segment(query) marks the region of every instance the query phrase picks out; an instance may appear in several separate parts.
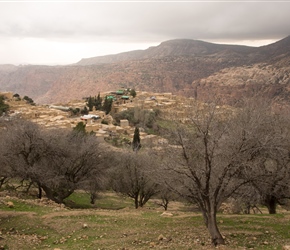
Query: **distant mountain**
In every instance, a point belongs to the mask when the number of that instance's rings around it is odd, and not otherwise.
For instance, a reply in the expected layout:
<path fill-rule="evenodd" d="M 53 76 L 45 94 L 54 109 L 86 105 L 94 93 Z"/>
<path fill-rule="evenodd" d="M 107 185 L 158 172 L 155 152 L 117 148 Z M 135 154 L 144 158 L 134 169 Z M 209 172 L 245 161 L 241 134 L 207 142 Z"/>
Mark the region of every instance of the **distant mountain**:
<path fill-rule="evenodd" d="M 153 59 L 157 59 L 170 56 L 170 57 L 189 56 L 205 56 L 214 54 L 219 53 L 223 51 L 231 51 L 235 53 L 239 53 L 246 54 L 253 52 L 256 48 L 251 47 L 235 45 L 223 45 L 205 42 L 204 41 L 185 39 L 176 39 L 174 40 L 166 41 L 155 47 L 151 47 L 145 50 L 139 50 L 121 53 L 115 55 L 111 55 L 95 57 L 83 59 L 76 64 L 79 65 L 88 65 L 108 63 L 114 63 L 124 61 L 134 60 Z"/>
<path fill-rule="evenodd" d="M 0 90 L 12 91 L 21 95 L 28 95 L 37 103 L 63 103 L 75 99 L 80 99 L 85 96 L 96 95 L 100 92 L 115 90 L 121 87 L 130 87 L 138 90 L 160 92 L 172 92 L 176 94 L 187 96 L 193 96 L 202 100 L 208 100 L 210 94 L 219 96 L 223 103 L 234 103 L 244 95 L 264 94 L 270 98 L 279 98 L 285 103 L 290 103 L 289 93 L 290 51 L 290 36 L 279 41 L 266 46 L 256 47 L 233 45 L 224 45 L 186 39 L 179 39 L 162 42 L 160 45 L 143 50 L 133 51 L 112 55 L 82 59 L 76 64 L 64 66 L 37 66 L 33 65 L 25 66 L 0 65 Z"/>

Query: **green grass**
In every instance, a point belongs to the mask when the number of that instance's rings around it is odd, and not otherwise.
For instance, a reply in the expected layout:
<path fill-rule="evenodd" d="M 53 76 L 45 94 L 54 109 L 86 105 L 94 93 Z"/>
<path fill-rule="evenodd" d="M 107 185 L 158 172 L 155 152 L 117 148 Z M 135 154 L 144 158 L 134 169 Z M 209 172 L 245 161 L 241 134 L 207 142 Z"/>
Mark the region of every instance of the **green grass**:
<path fill-rule="evenodd" d="M 83 208 L 81 209 L 88 208 L 86 209 L 91 208 L 108 209 L 115 210 L 122 209 L 126 207 L 133 207 L 134 205 L 133 200 L 127 197 L 121 196 L 112 195 L 108 195 L 108 193 L 105 194 L 99 193 L 94 205 L 90 203 L 90 198 L 89 194 L 81 192 L 76 192 L 72 194 L 65 200 L 65 203 L 69 206 L 73 208 Z"/>
<path fill-rule="evenodd" d="M 258 249 L 282 249 L 282 242 L 289 242 L 290 236 L 290 228 L 289 219 L 285 215 L 281 214 L 272 215 L 266 214 L 260 214 L 256 215 L 237 215 L 226 217 L 228 216 L 219 216 L 218 221 L 220 220 L 219 226 L 222 233 L 226 234 L 229 241 L 234 240 L 237 246 Z"/>
<path fill-rule="evenodd" d="M 52 249 L 56 248 L 73 250 L 118 249 L 177 249 L 211 249 L 209 234 L 205 228 L 201 214 L 190 211 L 181 206 L 175 208 L 169 207 L 169 212 L 172 212 L 173 216 L 165 217 L 161 216 L 163 210 L 151 203 L 141 209 L 134 209 L 134 205 L 131 199 L 110 193 L 101 193 L 93 207 L 90 203 L 89 195 L 82 192 L 72 194 L 68 199 L 78 209 L 70 208 L 65 209 L 58 206 L 46 206 L 28 203 L 19 199 L 8 199 L 14 202 L 14 208 L 7 208 L 5 204 L 0 204 L 0 225 L 1 235 L 0 246 L 5 246 L 10 250 Z M 218 214 L 218 224 L 221 232 L 225 237 L 227 244 L 223 249 L 282 249 L 283 245 L 290 244 L 290 212 L 284 214 L 270 215 L 266 214 L 256 215 L 230 215 Z M 159 240 L 162 234 L 165 240 Z"/>
<path fill-rule="evenodd" d="M 13 202 L 13 208 L 9 208 L 6 204 L 2 203 L 0 203 L 0 210 L 5 211 L 25 212 L 29 212 L 36 213 L 40 215 L 44 214 L 52 210 L 51 209 L 51 208 L 40 205 L 35 202 L 30 203 L 28 199 L 26 203 L 25 200 L 22 200 L 14 198 L 9 198 L 11 199 L 7 199 L 8 202 L 8 200 L 12 202 Z M 32 201 L 31 198 L 30 200 Z"/>

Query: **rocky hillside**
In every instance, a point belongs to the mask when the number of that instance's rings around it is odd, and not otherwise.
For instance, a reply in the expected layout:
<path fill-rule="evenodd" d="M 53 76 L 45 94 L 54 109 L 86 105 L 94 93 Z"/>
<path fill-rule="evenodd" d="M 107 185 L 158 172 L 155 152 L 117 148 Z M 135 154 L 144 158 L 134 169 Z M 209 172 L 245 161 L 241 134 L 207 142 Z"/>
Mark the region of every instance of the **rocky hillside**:
<path fill-rule="evenodd" d="M 218 95 L 224 103 L 234 103 L 243 96 L 262 94 L 271 98 L 282 99 L 284 103 L 290 103 L 289 92 L 290 36 L 275 43 L 257 48 L 237 45 L 222 45 L 187 39 L 166 41 L 155 47 L 151 47 L 146 50 L 133 51 L 112 55 L 83 59 L 76 64 L 64 66 L 36 66 L 32 65 L 26 66 L 0 65 L 0 91 L 10 91 L 31 97 L 37 103 L 61 103 L 91 95 L 96 95 L 101 92 L 127 87 L 135 88 L 141 91 L 164 92 L 171 92 L 179 95 L 192 96 L 204 100 Z"/>

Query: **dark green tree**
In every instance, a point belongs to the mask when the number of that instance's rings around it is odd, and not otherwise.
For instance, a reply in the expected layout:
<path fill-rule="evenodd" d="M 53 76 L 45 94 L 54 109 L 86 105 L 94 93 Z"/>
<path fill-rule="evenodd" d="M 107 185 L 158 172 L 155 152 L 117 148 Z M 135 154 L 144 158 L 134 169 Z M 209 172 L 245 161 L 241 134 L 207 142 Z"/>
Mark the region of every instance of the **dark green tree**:
<path fill-rule="evenodd" d="M 112 101 L 113 103 L 112 99 L 108 99 L 107 96 L 104 101 L 104 103 L 102 107 L 102 110 L 105 111 L 106 114 L 109 114 L 111 110 L 112 106 Z"/>
<path fill-rule="evenodd" d="M 135 128 L 133 139 L 132 146 L 134 152 L 138 152 L 138 151 L 141 147 L 140 138 L 140 134 L 139 129 L 140 128 L 136 127 Z"/>
<path fill-rule="evenodd" d="M 86 124 L 82 123 L 84 122 L 80 122 L 73 128 L 73 132 L 74 131 L 78 133 L 86 134 L 86 130 L 85 127 L 86 129 Z"/>
<path fill-rule="evenodd" d="M 89 109 L 89 111 L 92 111 L 94 106 L 94 98 L 92 98 L 91 96 L 88 98 L 87 105 Z"/>
<path fill-rule="evenodd" d="M 96 99 L 95 97 L 95 106 L 96 110 L 101 110 L 102 108 L 102 98 L 100 96 L 100 92 L 97 97 Z"/>
<path fill-rule="evenodd" d="M 134 98 L 135 98 L 137 94 L 135 90 L 136 89 L 131 89 L 130 91 L 130 95 Z"/>
<path fill-rule="evenodd" d="M 90 112 L 89 111 L 86 106 L 81 110 L 80 111 L 81 115 L 86 115 Z"/>
<path fill-rule="evenodd" d="M 35 105 L 35 104 L 32 98 L 28 97 L 29 96 L 24 96 L 23 98 L 28 104 Z"/>
<path fill-rule="evenodd" d="M 18 101 L 21 100 L 20 95 L 16 93 L 16 94 L 13 95 L 13 98 Z"/>
<path fill-rule="evenodd" d="M 2 94 L 0 97 L 0 116 L 5 112 L 9 110 L 9 105 L 4 102 L 5 98 Z"/>

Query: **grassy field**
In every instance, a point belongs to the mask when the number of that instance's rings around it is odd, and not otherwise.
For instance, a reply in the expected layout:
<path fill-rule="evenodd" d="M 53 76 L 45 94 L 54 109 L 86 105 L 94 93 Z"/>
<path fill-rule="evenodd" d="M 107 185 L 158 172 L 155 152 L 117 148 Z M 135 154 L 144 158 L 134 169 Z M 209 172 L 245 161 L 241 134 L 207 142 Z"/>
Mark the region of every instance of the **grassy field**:
<path fill-rule="evenodd" d="M 203 222 L 201 214 L 195 211 L 189 206 L 175 202 L 169 203 L 168 214 L 164 215 L 162 209 L 151 202 L 143 209 L 134 209 L 132 200 L 110 193 L 100 194 L 95 206 L 90 205 L 88 195 L 84 193 L 75 193 L 66 201 L 72 208 L 62 206 L 45 201 L 27 200 L 10 197 L 1 197 L 0 204 L 0 249 L 20 250 L 43 249 L 95 250 L 102 249 L 114 250 L 143 249 L 212 249 L 209 236 Z M 279 214 L 275 215 L 264 214 L 242 215 L 232 215 L 218 214 L 219 227 L 226 240 L 227 245 L 218 249 L 282 249 L 286 245 L 290 245 L 290 212 L 279 210 Z M 9 208 L 6 203 L 13 202 L 13 207 Z"/>

